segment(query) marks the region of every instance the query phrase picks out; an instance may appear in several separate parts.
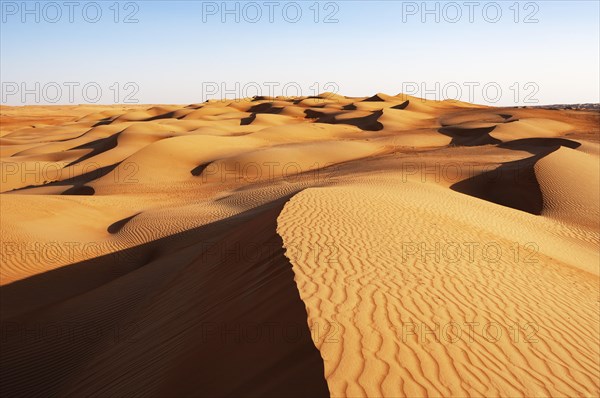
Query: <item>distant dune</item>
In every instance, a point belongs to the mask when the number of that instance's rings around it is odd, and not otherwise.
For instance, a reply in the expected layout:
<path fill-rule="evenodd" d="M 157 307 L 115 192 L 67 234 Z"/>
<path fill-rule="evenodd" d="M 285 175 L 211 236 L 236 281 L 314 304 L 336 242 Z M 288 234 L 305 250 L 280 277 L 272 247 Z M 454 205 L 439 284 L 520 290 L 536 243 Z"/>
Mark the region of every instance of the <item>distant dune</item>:
<path fill-rule="evenodd" d="M 543 105 L 535 106 L 535 108 L 556 109 L 571 110 L 569 109 L 584 110 L 600 110 L 600 103 L 582 103 L 580 104 L 563 104 Z"/>
<path fill-rule="evenodd" d="M 259 97 L 181 105 L 1 107 L 0 150 L 2 260 L 0 266 L 1 333 L 0 396 L 379 396 L 402 397 L 453 396 L 599 396 L 600 392 L 600 114 L 594 106 L 538 108 L 498 108 L 380 93 L 360 99 L 327 93 L 314 97 Z"/>

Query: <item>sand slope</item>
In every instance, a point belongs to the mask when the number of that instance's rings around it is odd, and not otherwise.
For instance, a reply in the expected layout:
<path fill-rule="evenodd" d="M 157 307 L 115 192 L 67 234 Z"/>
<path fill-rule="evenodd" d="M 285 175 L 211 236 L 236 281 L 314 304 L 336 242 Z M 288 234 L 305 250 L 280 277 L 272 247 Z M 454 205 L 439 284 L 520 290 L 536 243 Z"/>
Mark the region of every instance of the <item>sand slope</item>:
<path fill-rule="evenodd" d="M 533 235 L 519 229 L 528 221 L 513 222 L 511 234 L 498 233 L 495 226 L 510 220 L 512 210 L 499 215 L 489 203 L 463 198 L 451 191 L 401 181 L 391 176 L 379 184 L 372 181 L 333 188 L 309 189 L 295 196 L 286 206 L 279 218 L 279 230 L 294 268 L 301 296 L 307 307 L 310 325 L 327 325 L 333 327 L 327 341 L 314 340 L 324 359 L 326 375 L 333 396 L 575 396 L 582 392 L 592 396 L 597 392 L 599 319 L 597 310 L 598 296 L 596 276 L 572 267 L 548 255 L 552 247 L 541 240 L 552 240 L 553 236 Z M 487 221 L 472 224 L 472 219 Z"/>

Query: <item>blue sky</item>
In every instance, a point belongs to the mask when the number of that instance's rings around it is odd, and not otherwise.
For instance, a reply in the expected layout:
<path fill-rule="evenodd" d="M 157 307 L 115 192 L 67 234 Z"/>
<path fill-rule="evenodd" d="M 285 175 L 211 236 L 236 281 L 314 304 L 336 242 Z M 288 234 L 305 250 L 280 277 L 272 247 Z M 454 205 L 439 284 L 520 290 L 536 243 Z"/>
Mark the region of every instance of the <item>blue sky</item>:
<path fill-rule="evenodd" d="M 116 1 L 76 2 L 72 9 L 63 2 L 16 2 L 2 0 L 1 55 L 2 104 L 113 102 L 166 103 L 188 104 L 211 98 L 263 94 L 311 95 L 321 91 L 336 91 L 349 96 L 362 96 L 382 92 L 393 94 L 404 92 L 433 99 L 453 98 L 473 102 L 499 105 L 600 102 L 600 34 L 598 1 L 479 2 L 470 8 L 466 2 L 342 1 L 205 2 L 201 1 Z M 224 7 L 234 12 L 223 15 Z"/>

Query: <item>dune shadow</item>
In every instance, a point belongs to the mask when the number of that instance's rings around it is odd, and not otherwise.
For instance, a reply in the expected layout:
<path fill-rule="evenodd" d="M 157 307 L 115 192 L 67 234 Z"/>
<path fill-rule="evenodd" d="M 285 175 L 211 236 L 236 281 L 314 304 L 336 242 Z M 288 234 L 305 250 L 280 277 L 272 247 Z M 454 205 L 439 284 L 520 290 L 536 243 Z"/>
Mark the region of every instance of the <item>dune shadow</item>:
<path fill-rule="evenodd" d="M 283 111 L 284 107 L 277 107 L 273 106 L 273 103 L 261 103 L 263 104 L 258 104 L 249 108 L 247 112 L 251 112 L 251 115 L 240 119 L 240 125 L 244 126 L 245 125 L 249 125 L 253 123 L 257 116 L 257 114 L 279 114 Z"/>
<path fill-rule="evenodd" d="M 112 224 L 107 228 L 107 232 L 111 234 L 115 234 L 119 232 L 127 223 L 141 213 L 137 213 L 133 215 L 122 219 Z"/>
<path fill-rule="evenodd" d="M 249 125 L 256 119 L 256 113 L 252 113 L 251 115 L 240 119 L 240 126 Z"/>
<path fill-rule="evenodd" d="M 194 176 L 200 176 L 206 168 L 207 167 L 209 166 L 211 162 L 207 162 L 200 165 L 191 170 L 190 173 Z"/>
<path fill-rule="evenodd" d="M 83 161 L 93 157 L 99 154 L 117 147 L 118 141 L 119 132 L 108 137 L 96 140 L 70 149 L 70 150 L 85 149 L 92 149 L 92 151 L 75 160 L 64 167 L 69 167 L 77 164 Z"/>
<path fill-rule="evenodd" d="M 230 218 L 124 250 L 46 272 L 1 287 L 3 354 L 0 359 L 0 392 L 3 397 L 15 396 L 27 390 L 29 396 L 128 396 L 142 393 L 152 396 L 329 396 L 322 359 L 312 340 L 305 306 L 299 295 L 291 265 L 284 254 L 283 241 L 276 232 L 278 217 L 288 197 Z M 75 324 L 74 333 L 57 333 L 55 329 Z M 23 330 L 35 331 L 25 335 Z"/>
<path fill-rule="evenodd" d="M 541 138 L 527 138 L 514 140 L 502 143 L 497 146 L 500 148 L 524 151 L 537 155 L 544 154 L 548 154 L 558 149 L 562 146 L 575 149 L 582 145 L 578 142 L 563 138 L 551 138 L 543 137 Z"/>
<path fill-rule="evenodd" d="M 502 142 L 502 141 L 492 137 L 489 135 L 495 128 L 495 126 L 483 128 L 467 128 L 459 126 L 448 126 L 438 129 L 438 132 L 452 138 L 450 145 L 453 146 L 477 146 L 498 144 Z"/>
<path fill-rule="evenodd" d="M 370 97 L 366 98 L 360 102 L 385 102 L 385 100 L 380 97 L 380 96 L 376 94 Z"/>
<path fill-rule="evenodd" d="M 52 187 L 73 186 L 60 193 L 66 195 L 78 195 L 80 194 L 85 195 L 94 194 L 94 191 L 92 187 L 83 187 L 88 183 L 100 178 L 108 174 L 117 167 L 121 162 L 99 168 L 74 177 L 58 181 L 35 185 L 29 185 L 24 187 L 11 190 L 10 192 L 17 192 L 28 189 L 44 187 Z"/>
<path fill-rule="evenodd" d="M 534 173 L 534 164 L 542 157 L 536 156 L 528 159 L 505 163 L 494 170 L 486 172 L 451 185 L 452 190 L 507 207 L 537 215 L 541 214 L 543 207 L 543 200 L 542 193 Z"/>
<path fill-rule="evenodd" d="M 146 119 L 143 120 L 145 121 L 152 121 L 164 119 L 173 119 L 176 114 L 176 111 L 172 111 L 150 117 Z M 180 119 L 184 116 L 181 116 L 177 119 Z"/>
<path fill-rule="evenodd" d="M 93 187 L 82 185 L 78 185 L 68 189 L 61 193 L 61 195 L 72 195 L 87 196 L 91 196 L 95 194 L 95 191 Z"/>
<path fill-rule="evenodd" d="M 304 111 L 307 118 L 316 119 L 316 123 L 337 124 L 346 124 L 355 126 L 366 131 L 379 131 L 384 128 L 383 124 L 378 121 L 379 117 L 383 115 L 383 110 L 376 111 L 367 116 L 338 120 L 336 117 L 344 113 L 338 113 L 328 114 L 311 109 L 307 109 Z"/>
<path fill-rule="evenodd" d="M 410 102 L 411 101 L 407 100 L 402 103 L 391 107 L 391 109 L 402 110 L 408 107 L 408 106 Z"/>
<path fill-rule="evenodd" d="M 108 125 L 112 123 L 113 119 L 112 117 L 107 117 L 105 118 L 99 120 L 99 121 L 92 125 L 92 127 L 97 127 L 105 125 Z"/>
<path fill-rule="evenodd" d="M 253 97 L 252 102 L 263 101 L 273 101 L 274 98 L 272 97 L 260 95 L 258 95 Z"/>
<path fill-rule="evenodd" d="M 282 107 L 276 107 L 271 103 L 261 103 L 263 104 L 258 104 L 248 109 L 247 112 L 251 112 L 256 114 L 260 113 L 271 114 L 278 114 L 282 112 L 284 108 Z"/>
<path fill-rule="evenodd" d="M 515 140 L 501 144 L 497 147 L 528 152 L 535 155 L 524 159 L 503 163 L 495 169 L 464 180 L 452 185 L 450 189 L 459 192 L 504 206 L 523 211 L 536 215 L 541 215 L 544 203 L 541 189 L 535 174 L 535 164 L 541 159 L 563 146 L 575 149 L 581 144 L 570 140 L 559 138 L 530 138 Z"/>

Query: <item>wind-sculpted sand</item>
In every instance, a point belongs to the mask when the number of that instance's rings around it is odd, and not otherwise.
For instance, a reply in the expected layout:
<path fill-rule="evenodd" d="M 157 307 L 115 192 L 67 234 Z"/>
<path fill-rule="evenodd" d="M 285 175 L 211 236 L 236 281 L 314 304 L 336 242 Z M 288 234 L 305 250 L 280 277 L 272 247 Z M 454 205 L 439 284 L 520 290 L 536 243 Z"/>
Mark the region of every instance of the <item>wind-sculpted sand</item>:
<path fill-rule="evenodd" d="M 184 105 L 3 107 L 0 133 L 2 259 L 0 266 L 0 318 L 1 324 L 0 391 L 1 396 L 431 396 L 598 396 L 600 392 L 600 115 L 597 111 L 489 107 L 382 94 L 358 99 L 327 93 L 316 97 L 280 98 L 259 97 Z"/>

